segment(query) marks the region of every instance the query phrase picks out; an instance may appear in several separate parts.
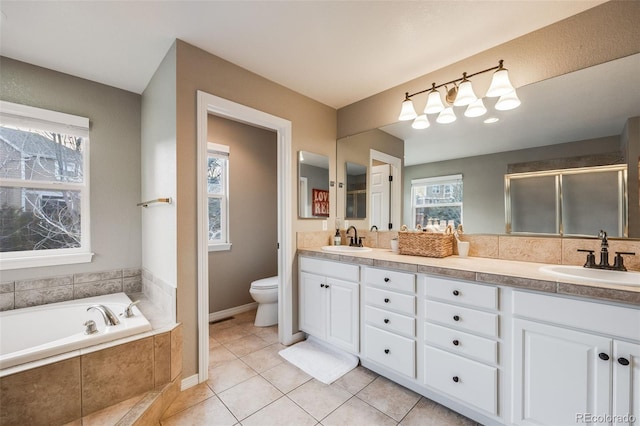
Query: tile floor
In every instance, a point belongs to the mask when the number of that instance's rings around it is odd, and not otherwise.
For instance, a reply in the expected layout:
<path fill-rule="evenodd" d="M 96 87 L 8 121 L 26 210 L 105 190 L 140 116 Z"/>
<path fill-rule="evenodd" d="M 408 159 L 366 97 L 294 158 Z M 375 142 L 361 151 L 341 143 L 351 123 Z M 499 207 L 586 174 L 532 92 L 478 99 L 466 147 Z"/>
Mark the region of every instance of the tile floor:
<path fill-rule="evenodd" d="M 278 355 L 283 346 L 278 343 L 277 327 L 262 328 L 252 326 L 256 311 L 250 311 L 236 316 L 232 319 L 210 325 L 210 356 L 209 381 L 188 389 L 181 393 L 165 413 L 161 422 L 162 426 L 185 425 L 298 426 L 367 425 L 418 425 L 422 426 L 473 425 L 477 423 L 388 380 L 365 368 L 360 366 L 329 386 L 314 379 Z"/>

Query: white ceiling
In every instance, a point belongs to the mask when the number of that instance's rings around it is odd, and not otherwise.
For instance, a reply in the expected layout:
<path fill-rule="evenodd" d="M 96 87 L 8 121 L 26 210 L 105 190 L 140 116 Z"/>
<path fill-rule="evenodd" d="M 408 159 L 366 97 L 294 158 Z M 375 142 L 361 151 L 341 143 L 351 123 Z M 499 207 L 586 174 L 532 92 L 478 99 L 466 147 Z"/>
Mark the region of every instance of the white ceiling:
<path fill-rule="evenodd" d="M 543 1 L 535 0 L 453 1 L 128 1 L 23 1 L 1 0 L 0 51 L 1 55 L 138 93 L 142 93 L 173 41 L 178 38 L 329 106 L 339 108 L 450 64 L 600 4 L 605 0 Z"/>

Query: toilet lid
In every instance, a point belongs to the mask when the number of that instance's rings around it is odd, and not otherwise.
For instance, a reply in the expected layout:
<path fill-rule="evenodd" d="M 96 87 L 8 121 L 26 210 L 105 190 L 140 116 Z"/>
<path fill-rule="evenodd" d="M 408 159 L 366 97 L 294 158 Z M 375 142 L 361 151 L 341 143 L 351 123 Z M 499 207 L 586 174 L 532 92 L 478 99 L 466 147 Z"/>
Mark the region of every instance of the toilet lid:
<path fill-rule="evenodd" d="M 262 290 L 278 288 L 278 278 L 276 275 L 275 277 L 271 277 L 262 279 L 252 282 L 251 287 L 251 288 L 256 289 L 260 289 Z"/>

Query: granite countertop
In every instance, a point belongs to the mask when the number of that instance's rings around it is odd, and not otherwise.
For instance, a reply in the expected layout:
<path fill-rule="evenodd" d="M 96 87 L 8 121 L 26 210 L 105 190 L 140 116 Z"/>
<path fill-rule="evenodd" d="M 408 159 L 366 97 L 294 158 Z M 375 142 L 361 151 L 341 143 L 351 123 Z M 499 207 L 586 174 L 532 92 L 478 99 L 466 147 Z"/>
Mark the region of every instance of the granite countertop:
<path fill-rule="evenodd" d="M 525 262 L 474 257 L 462 258 L 454 255 L 444 258 L 432 258 L 397 254 L 388 249 L 373 249 L 369 252 L 340 254 L 323 251 L 320 247 L 297 249 L 298 255 L 308 256 L 354 264 L 392 269 L 415 273 L 432 274 L 478 282 L 540 291 L 616 302 L 640 306 L 640 286 L 591 282 L 567 277 L 562 278 L 540 271 L 541 263 Z"/>

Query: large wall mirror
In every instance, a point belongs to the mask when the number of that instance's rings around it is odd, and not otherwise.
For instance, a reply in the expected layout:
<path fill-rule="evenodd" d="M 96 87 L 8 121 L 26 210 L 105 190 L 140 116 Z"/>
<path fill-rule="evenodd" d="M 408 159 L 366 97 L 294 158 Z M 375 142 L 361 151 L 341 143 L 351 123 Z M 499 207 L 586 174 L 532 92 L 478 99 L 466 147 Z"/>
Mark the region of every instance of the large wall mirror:
<path fill-rule="evenodd" d="M 411 196 L 411 180 L 460 174 L 463 178 L 463 198 L 462 203 L 465 232 L 479 234 L 505 234 L 505 175 L 521 171 L 536 171 L 616 164 L 628 164 L 628 237 L 640 238 L 640 214 L 638 177 L 640 142 L 640 97 L 630 87 L 640 87 L 640 53 L 518 88 L 522 105 L 515 110 L 498 112 L 498 123 L 487 125 L 482 122 L 487 116 L 476 118 L 463 117 L 464 107 L 454 107 L 458 121 L 445 125 L 434 123 L 426 130 L 411 129 L 411 122 L 399 122 L 337 140 L 338 174 L 347 161 L 369 165 L 371 148 L 384 152 L 391 147 L 402 147 L 402 214 L 402 223 L 412 227 L 416 222 L 413 212 Z M 601 202 L 597 197 L 586 194 L 579 202 L 595 204 Z M 602 212 L 603 217 L 594 219 L 593 223 L 610 223 Z M 478 93 L 484 89 L 474 81 Z M 570 206 L 562 212 L 571 216 Z M 588 235 L 596 235 L 599 229 L 593 229 Z M 493 110 L 489 100 L 486 104 L 489 111 Z M 387 145 L 380 145 L 380 140 L 388 140 Z M 617 186 L 610 191 L 618 195 Z M 416 108 L 423 104 L 416 99 Z M 636 158 L 629 158 L 630 151 Z"/>
<path fill-rule="evenodd" d="M 299 218 L 312 219 L 327 219 L 330 215 L 329 188 L 330 184 L 329 171 L 329 157 L 305 151 L 298 151 L 298 182 Z"/>

